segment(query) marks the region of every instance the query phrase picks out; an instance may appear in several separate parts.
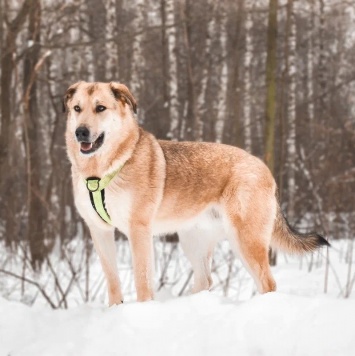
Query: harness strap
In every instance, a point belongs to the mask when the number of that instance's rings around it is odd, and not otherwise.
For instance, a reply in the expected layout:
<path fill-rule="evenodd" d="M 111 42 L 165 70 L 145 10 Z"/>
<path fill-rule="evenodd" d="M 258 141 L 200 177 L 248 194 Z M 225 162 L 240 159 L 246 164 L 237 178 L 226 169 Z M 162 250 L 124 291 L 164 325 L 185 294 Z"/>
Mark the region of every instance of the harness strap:
<path fill-rule="evenodd" d="M 97 177 L 90 177 L 86 179 L 86 186 L 89 192 L 90 200 L 92 205 L 94 209 L 101 218 L 103 220 L 112 226 L 112 222 L 105 205 L 105 188 L 108 186 L 110 182 L 121 169 L 122 167 L 119 168 L 101 179 Z"/>

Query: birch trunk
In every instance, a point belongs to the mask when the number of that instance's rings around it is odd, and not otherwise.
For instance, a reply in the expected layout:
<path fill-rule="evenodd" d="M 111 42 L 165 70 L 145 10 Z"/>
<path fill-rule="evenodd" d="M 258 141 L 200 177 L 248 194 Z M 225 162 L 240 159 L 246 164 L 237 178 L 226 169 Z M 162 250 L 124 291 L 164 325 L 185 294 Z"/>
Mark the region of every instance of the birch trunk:
<path fill-rule="evenodd" d="M 292 223 L 294 219 L 295 207 L 295 199 L 296 187 L 295 182 L 296 160 L 296 17 L 295 8 L 297 0 L 288 0 L 289 12 L 289 19 L 290 29 L 288 41 L 289 42 L 288 61 L 288 80 L 289 84 L 288 93 L 288 126 L 287 149 L 287 155 L 288 167 L 287 171 L 288 179 L 288 217 Z"/>
<path fill-rule="evenodd" d="M 145 59 L 143 55 L 143 40 L 144 22 L 145 0 L 136 0 L 135 5 L 135 17 L 133 21 L 133 33 L 135 33 L 132 46 L 132 67 L 130 84 L 130 88 L 133 94 L 137 97 L 139 102 L 140 98 L 144 80 L 143 69 L 145 66 Z M 139 110 L 139 123 L 143 125 L 144 119 L 144 114 L 141 108 Z"/>
<path fill-rule="evenodd" d="M 107 72 L 106 76 L 107 81 L 113 81 L 117 80 L 119 71 L 118 67 L 117 52 L 117 48 L 114 46 L 112 41 L 108 41 L 105 45 Z M 118 37 L 116 23 L 117 23 L 116 14 L 116 0 L 106 0 L 107 7 L 107 13 L 106 20 L 107 24 L 106 28 L 107 33 L 107 37 L 111 39 Z"/>
<path fill-rule="evenodd" d="M 251 6 L 251 0 L 246 0 L 245 7 L 246 16 L 245 25 L 245 43 L 244 66 L 244 100 L 243 104 L 244 124 L 244 146 L 246 151 L 250 152 L 252 151 L 251 130 L 251 92 L 250 94 L 251 86 L 251 66 L 252 48 L 251 27 L 252 29 Z"/>
<path fill-rule="evenodd" d="M 168 80 L 169 81 L 168 77 L 167 56 L 167 30 L 166 25 L 167 27 L 166 20 L 166 0 L 161 0 L 160 8 L 161 16 L 161 36 L 162 58 L 162 72 L 163 76 L 162 80 L 163 80 L 162 84 L 163 102 L 164 109 L 167 109 L 168 109 L 169 105 Z M 168 111 L 164 110 L 164 114 L 166 112 L 166 116 L 168 115 Z M 164 121 L 166 121 L 166 117 L 162 122 L 164 127 Z"/>
<path fill-rule="evenodd" d="M 196 122 L 196 126 L 195 139 L 198 141 L 202 141 L 203 135 L 203 117 L 205 113 L 206 109 L 206 91 L 208 79 L 209 68 L 207 64 L 203 69 L 201 82 L 200 85 L 200 91 L 197 99 Z M 211 50 L 212 38 L 215 32 L 216 23 L 214 7 L 214 3 L 210 4 L 211 8 L 211 14 L 207 26 L 205 49 L 204 55 L 208 63 L 211 56 Z"/>
<path fill-rule="evenodd" d="M 174 0 L 166 0 L 165 6 L 166 14 L 167 37 L 168 57 L 168 81 L 169 103 L 169 110 L 170 128 L 168 136 L 172 140 L 177 141 L 179 136 L 179 114 L 178 89 L 177 66 L 176 43 L 176 31 L 174 11 Z"/>
<path fill-rule="evenodd" d="M 227 16 L 226 12 L 224 8 L 222 8 L 221 11 L 220 35 L 221 55 L 220 83 L 218 94 L 217 97 L 218 101 L 217 114 L 217 118 L 215 126 L 215 139 L 217 143 L 221 143 L 223 140 L 223 134 L 225 122 L 227 115 L 227 95 L 228 75 L 227 58 L 226 60 L 227 52 L 227 33 L 226 24 Z"/>
<path fill-rule="evenodd" d="M 326 69 L 327 71 L 326 64 L 325 41 L 325 4 L 324 0 L 319 0 L 319 49 L 318 72 L 319 96 L 319 117 L 321 122 L 324 122 L 325 118 L 324 116 L 325 114 L 326 102 L 325 98 L 326 94 Z"/>
<path fill-rule="evenodd" d="M 206 130 L 204 133 L 204 126 L 203 119 L 206 114 L 208 106 L 208 83 L 211 81 L 213 69 L 212 50 L 212 45 L 215 39 L 216 33 L 216 5 L 212 0 L 211 7 L 211 16 L 208 22 L 207 29 L 205 49 L 205 55 L 207 59 L 206 64 L 203 69 L 200 92 L 197 99 L 197 119 L 200 123 L 199 129 L 200 127 L 199 138 L 201 141 L 204 135 L 206 139 Z M 209 131 L 209 135 L 211 134 Z"/>
<path fill-rule="evenodd" d="M 313 40 L 315 24 L 315 16 L 314 1 L 311 1 L 310 4 L 311 13 L 308 24 L 308 36 L 307 61 L 307 108 L 309 124 L 309 129 L 310 137 L 313 138 L 314 116 L 313 85 L 314 75 L 313 77 L 314 69 L 314 42 Z"/>

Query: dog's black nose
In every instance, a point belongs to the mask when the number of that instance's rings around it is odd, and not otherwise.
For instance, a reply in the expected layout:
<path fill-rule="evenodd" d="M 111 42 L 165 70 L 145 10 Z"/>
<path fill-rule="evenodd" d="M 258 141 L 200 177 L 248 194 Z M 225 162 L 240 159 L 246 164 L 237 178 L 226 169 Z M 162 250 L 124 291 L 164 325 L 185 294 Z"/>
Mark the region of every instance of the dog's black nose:
<path fill-rule="evenodd" d="M 80 126 L 76 129 L 75 133 L 76 137 L 79 142 L 87 142 L 89 141 L 90 133 L 89 129 L 85 126 Z"/>

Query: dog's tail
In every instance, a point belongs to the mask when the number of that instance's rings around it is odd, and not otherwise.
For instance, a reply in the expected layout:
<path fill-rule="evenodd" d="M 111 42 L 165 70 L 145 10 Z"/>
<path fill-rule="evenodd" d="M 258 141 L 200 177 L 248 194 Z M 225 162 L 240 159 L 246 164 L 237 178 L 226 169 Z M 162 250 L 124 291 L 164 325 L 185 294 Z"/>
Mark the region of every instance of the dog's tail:
<path fill-rule="evenodd" d="M 286 219 L 283 215 L 278 204 L 276 216 L 274 224 L 271 246 L 277 249 L 280 249 L 286 252 L 294 254 L 301 254 L 314 251 L 320 247 L 325 246 L 330 246 L 327 240 L 322 236 L 318 234 L 313 232 L 309 233 L 302 233 L 298 232 L 292 227 L 291 227 Z"/>

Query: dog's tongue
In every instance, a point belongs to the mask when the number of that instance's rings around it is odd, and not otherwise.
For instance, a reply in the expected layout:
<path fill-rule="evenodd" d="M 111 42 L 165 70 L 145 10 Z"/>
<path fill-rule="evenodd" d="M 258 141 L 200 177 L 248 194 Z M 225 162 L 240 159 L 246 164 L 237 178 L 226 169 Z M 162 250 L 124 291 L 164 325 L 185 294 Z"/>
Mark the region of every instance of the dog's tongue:
<path fill-rule="evenodd" d="M 93 144 L 91 143 L 89 143 L 81 142 L 81 150 L 86 151 L 90 150 L 92 148 Z"/>

